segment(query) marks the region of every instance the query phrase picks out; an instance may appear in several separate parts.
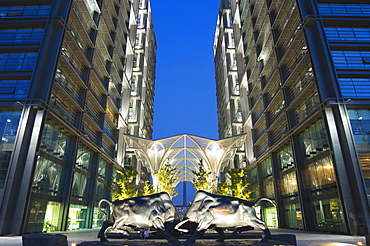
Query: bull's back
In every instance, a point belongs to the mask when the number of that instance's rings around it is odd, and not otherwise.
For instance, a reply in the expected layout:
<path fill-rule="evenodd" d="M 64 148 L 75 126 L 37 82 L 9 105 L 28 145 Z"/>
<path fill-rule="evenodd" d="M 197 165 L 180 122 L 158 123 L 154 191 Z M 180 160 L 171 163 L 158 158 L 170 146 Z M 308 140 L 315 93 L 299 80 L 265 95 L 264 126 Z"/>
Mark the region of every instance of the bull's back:
<path fill-rule="evenodd" d="M 239 225 L 242 221 L 243 214 L 248 213 L 254 213 L 254 203 L 241 199 L 233 197 L 213 194 L 205 191 L 198 191 L 195 196 L 192 204 L 189 208 L 185 215 L 185 219 L 188 219 L 193 222 L 199 223 L 199 221 L 203 219 L 202 216 L 212 216 L 213 220 L 212 224 L 214 224 L 220 227 L 229 227 Z"/>
<path fill-rule="evenodd" d="M 160 217 L 163 221 L 167 222 L 174 221 L 179 221 L 180 219 L 178 212 L 169 195 L 164 192 L 153 194 L 152 195 L 130 198 L 118 201 L 115 201 L 114 205 L 116 214 L 124 214 L 134 223 L 143 223 L 148 224 L 151 218 L 156 217 Z"/>

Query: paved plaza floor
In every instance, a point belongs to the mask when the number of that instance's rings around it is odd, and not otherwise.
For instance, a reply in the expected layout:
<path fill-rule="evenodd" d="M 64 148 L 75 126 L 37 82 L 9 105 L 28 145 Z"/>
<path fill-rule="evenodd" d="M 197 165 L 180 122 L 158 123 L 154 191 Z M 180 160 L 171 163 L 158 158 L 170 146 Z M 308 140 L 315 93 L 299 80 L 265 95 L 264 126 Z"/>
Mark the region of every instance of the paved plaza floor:
<path fill-rule="evenodd" d="M 296 235 L 297 245 L 301 246 L 357 246 L 359 241 L 364 245 L 366 245 L 366 241 L 364 236 L 353 236 L 322 233 L 283 229 L 276 229 L 272 228 L 270 232 L 274 235 L 283 234 L 292 234 Z M 64 232 L 57 232 L 66 235 L 70 246 L 76 245 L 85 242 L 98 242 L 97 235 L 99 229 L 83 229 L 85 230 L 80 230 Z M 215 242 L 215 239 L 198 239 L 195 246 L 222 246 L 243 245 L 247 245 L 260 240 L 258 239 L 249 239 L 245 240 L 241 239 L 234 239 L 226 240 L 225 243 L 219 243 Z M 167 245 L 166 240 L 150 239 L 143 240 L 139 239 L 130 240 L 120 239 L 111 239 L 110 237 L 109 242 L 117 242 L 113 245 L 130 246 L 145 245 L 149 246 L 156 245 L 160 246 Z M 22 246 L 22 236 L 0 236 L 0 246 Z"/>

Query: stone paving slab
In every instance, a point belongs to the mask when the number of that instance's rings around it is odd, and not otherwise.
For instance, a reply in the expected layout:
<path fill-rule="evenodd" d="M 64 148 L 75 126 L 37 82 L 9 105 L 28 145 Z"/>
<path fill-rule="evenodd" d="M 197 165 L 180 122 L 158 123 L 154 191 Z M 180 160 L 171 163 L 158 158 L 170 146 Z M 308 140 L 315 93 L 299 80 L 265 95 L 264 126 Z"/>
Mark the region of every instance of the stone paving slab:
<path fill-rule="evenodd" d="M 342 235 L 327 233 L 311 232 L 299 230 L 283 229 L 277 229 L 273 228 L 270 230 L 273 235 L 282 234 L 294 234 L 296 237 L 298 246 L 357 246 L 359 241 L 366 245 L 366 241 L 364 236 L 358 236 Z M 85 242 L 99 243 L 99 239 L 96 237 L 100 228 L 95 229 L 84 229 L 76 231 L 60 232 L 54 232 L 66 235 L 68 240 L 69 246 L 76 245 Z M 227 239 L 224 244 L 215 242 L 215 239 L 206 239 L 202 241 L 203 245 L 199 244 L 195 246 L 231 246 L 235 245 L 237 246 L 248 245 L 246 241 L 254 242 L 254 246 L 266 246 L 264 245 L 258 244 L 260 238 L 248 238 L 244 240 L 242 239 L 237 240 Z M 140 240 L 108 239 L 113 242 L 118 241 L 120 246 L 138 246 L 136 245 L 145 246 L 150 246 L 152 240 L 162 244 L 161 246 L 166 246 L 166 240 L 162 240 L 150 239 L 144 242 Z M 22 236 L 10 235 L 5 236 L 0 236 L 0 246 L 22 246 Z M 237 244 L 239 240 L 242 244 Z M 183 242 L 184 238 L 179 240 Z M 156 246 L 153 243 L 152 246 Z M 112 246 L 117 246 L 113 244 Z"/>
<path fill-rule="evenodd" d="M 256 246 L 262 246 L 283 245 L 296 246 L 297 244 L 295 235 L 291 234 L 282 234 L 280 235 L 272 235 L 269 239 L 267 243 L 261 243 L 260 240 L 245 240 L 235 239 L 237 240 L 228 239 L 227 241 L 221 242 L 216 241 L 213 239 L 197 239 L 193 246 L 241 246 L 245 245 Z M 83 242 L 76 245 L 81 246 L 139 246 L 143 245 L 152 246 L 167 246 L 171 245 L 167 241 L 163 240 L 159 241 L 154 239 L 155 240 L 142 239 L 144 240 L 129 240 L 110 242 L 101 242 L 97 241 Z M 180 240 L 180 243 L 183 243 L 187 240 Z"/>
<path fill-rule="evenodd" d="M 143 246 L 141 245 L 150 246 L 171 246 L 173 245 L 166 242 L 160 241 L 152 241 L 142 240 L 140 241 L 126 241 L 104 242 L 98 242 L 94 241 L 88 242 L 83 242 L 76 245 L 78 246 Z M 213 241 L 200 240 L 193 244 L 193 246 L 241 246 L 245 245 L 254 246 L 261 246 L 284 245 L 290 245 L 288 244 L 283 244 L 282 242 L 276 241 L 271 241 L 268 243 L 262 243 L 254 241 L 239 241 L 241 240 L 235 241 L 226 241 L 222 243 Z"/>

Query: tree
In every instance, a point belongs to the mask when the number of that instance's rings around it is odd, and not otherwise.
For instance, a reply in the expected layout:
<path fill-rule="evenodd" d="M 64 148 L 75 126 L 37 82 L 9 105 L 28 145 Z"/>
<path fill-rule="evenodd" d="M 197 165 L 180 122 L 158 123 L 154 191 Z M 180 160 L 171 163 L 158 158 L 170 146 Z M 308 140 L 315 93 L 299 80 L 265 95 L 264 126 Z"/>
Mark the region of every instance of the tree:
<path fill-rule="evenodd" d="M 145 180 L 147 181 L 141 181 L 142 185 L 143 183 L 143 188 L 144 189 L 140 190 L 139 195 L 146 196 L 146 195 L 150 195 L 156 193 L 155 188 L 154 190 L 153 184 L 151 184 L 149 180 Z"/>
<path fill-rule="evenodd" d="M 117 200 L 120 200 L 133 197 L 140 196 L 150 195 L 156 193 L 153 187 L 149 180 L 143 181 L 142 179 L 140 182 L 141 185 L 140 190 L 137 184 L 137 179 L 138 173 L 133 167 L 130 163 L 129 163 L 124 166 L 124 168 L 120 170 L 115 170 L 119 174 L 119 178 L 116 178 L 116 183 L 118 187 L 117 189 L 112 189 L 112 197 Z"/>
<path fill-rule="evenodd" d="M 198 190 L 202 190 L 210 192 L 214 192 L 214 189 L 213 184 L 214 180 L 211 181 L 210 182 L 208 177 L 211 175 L 211 171 L 207 172 L 204 167 L 202 159 L 200 159 L 200 161 L 198 165 L 198 171 L 191 170 L 194 175 L 193 179 L 193 183 L 194 189 Z"/>
<path fill-rule="evenodd" d="M 171 164 L 167 163 L 159 170 L 160 171 L 156 174 L 158 178 L 158 192 L 164 192 L 168 193 L 171 197 L 178 195 L 178 191 L 176 191 L 176 186 L 178 182 L 178 177 L 175 175 L 177 171 L 177 167 L 172 167 Z"/>
<path fill-rule="evenodd" d="M 136 183 L 138 172 L 129 164 L 130 165 L 125 165 L 123 169 L 115 171 L 119 174 L 120 178 L 117 178 L 115 183 L 117 184 L 118 188 L 119 189 L 113 189 L 112 192 L 112 197 L 117 200 L 120 200 L 128 198 L 135 197 L 139 195 L 139 190 L 136 184 Z"/>
<path fill-rule="evenodd" d="M 251 200 L 250 195 L 251 197 L 252 190 L 251 192 L 248 188 L 249 184 L 246 178 L 247 169 L 246 168 L 240 169 L 241 168 L 237 168 L 226 171 L 225 178 L 218 183 L 216 194 L 230 196 L 240 198 L 246 200 Z"/>

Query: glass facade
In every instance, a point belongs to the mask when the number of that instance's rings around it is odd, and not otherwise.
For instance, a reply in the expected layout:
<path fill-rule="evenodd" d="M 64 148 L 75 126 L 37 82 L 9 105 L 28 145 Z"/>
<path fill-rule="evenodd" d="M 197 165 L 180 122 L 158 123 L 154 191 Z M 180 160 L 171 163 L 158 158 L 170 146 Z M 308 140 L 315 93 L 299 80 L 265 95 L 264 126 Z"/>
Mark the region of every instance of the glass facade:
<path fill-rule="evenodd" d="M 30 17 L 34 17 L 49 16 L 51 6 L 47 5 L 30 5 L 32 6 L 26 5 L 28 6 L 0 6 L 0 19 L 3 18 L 11 18 Z"/>
<path fill-rule="evenodd" d="M 4 188 L 4 186 L 10 162 L 11 157 L 14 149 L 18 127 L 20 121 L 21 113 L 20 111 L 0 111 L 0 135 L 1 139 L 0 146 L 0 190 Z"/>
<path fill-rule="evenodd" d="M 368 41 L 370 37 L 370 28 L 365 28 L 357 27 L 359 28 L 351 27 L 353 28 L 345 27 L 325 27 L 325 30 L 326 36 L 329 42 L 368 42 Z"/>
<path fill-rule="evenodd" d="M 281 150 L 276 153 L 279 170 L 279 192 L 282 197 L 281 197 L 284 209 L 284 212 L 286 220 L 286 227 L 294 229 L 303 229 L 302 214 L 302 210 L 300 204 L 298 192 L 298 183 L 294 166 L 294 161 L 292 149 L 290 145 L 287 145 Z"/>
<path fill-rule="evenodd" d="M 370 69 L 370 63 L 365 62 L 370 58 L 370 51 L 338 51 L 332 50 L 334 51 L 331 51 L 334 63 L 336 69 Z"/>
<path fill-rule="evenodd" d="M 263 182 L 263 195 L 266 197 L 271 198 L 275 198 L 275 192 L 274 181 L 273 176 L 271 158 L 267 159 L 261 163 L 261 170 Z"/>
<path fill-rule="evenodd" d="M 321 3 L 319 4 L 318 5 L 319 11 L 321 15 L 343 16 L 369 16 L 370 14 L 370 6 L 366 4 L 347 4 L 327 3 Z"/>
<path fill-rule="evenodd" d="M 330 46 L 331 53 L 338 78 L 338 83 L 343 97 L 346 101 L 345 106 L 347 109 L 346 113 L 349 119 L 356 151 L 362 174 L 366 188 L 367 200 L 369 201 L 370 190 L 369 173 L 370 168 L 369 161 L 369 123 L 369 110 L 366 102 L 367 102 L 370 96 L 370 79 L 368 73 L 370 69 L 370 53 L 367 48 L 369 44 L 370 36 L 370 31 L 368 27 L 363 26 L 360 19 L 364 16 L 369 16 L 370 10 L 370 4 L 366 3 L 358 4 L 346 4 L 342 3 L 324 4 L 320 3 L 319 8 L 320 14 L 330 16 L 342 16 L 353 19 L 351 26 L 343 25 L 344 21 L 348 23 L 348 20 L 339 20 L 340 25 L 334 25 L 330 23 L 325 23 L 325 34 Z M 344 230 L 342 225 L 333 219 L 332 226 Z M 343 216 L 340 204 L 338 204 L 338 217 Z M 334 184 L 326 184 L 334 189 Z M 364 233 L 363 228 L 360 228 L 360 233 Z M 335 222 L 341 225 L 334 226 Z M 358 231 L 351 227 L 352 231 Z M 358 101 L 361 105 L 356 105 Z M 356 21 L 357 17 L 360 20 Z"/>
<path fill-rule="evenodd" d="M 88 207 L 83 205 L 70 204 L 69 212 L 68 217 L 68 223 L 67 230 L 76 230 L 86 228 L 88 228 L 88 219 L 87 221 L 88 213 Z"/>
<path fill-rule="evenodd" d="M 363 176 L 365 180 L 366 190 L 367 188 L 367 194 L 370 201 L 370 109 L 348 109 L 348 113 L 352 128 L 353 134 L 354 139 L 358 154 Z"/>
<path fill-rule="evenodd" d="M 126 133 L 129 127 L 133 129 L 132 133 L 144 138 L 151 138 L 154 94 L 156 43 L 151 16 L 150 0 L 143 1 L 140 9 L 138 0 L 132 1 L 88 1 L 54 0 L 52 1 L 1 1 L 0 6 L 0 21 L 4 22 L 0 29 L 0 103 L 6 110 L 0 110 L 0 134 L 2 138 L 0 145 L 0 202 L 3 206 L 0 217 L 23 218 L 10 223 L 0 221 L 0 235 L 62 230 L 70 230 L 95 227 L 100 224 L 97 202 L 103 198 L 111 199 L 109 187 L 114 186 L 113 171 L 120 168 L 126 155 L 122 133 Z M 130 100 L 135 106 L 130 113 L 136 117 L 131 127 L 127 118 Z M 131 83 L 135 83 L 136 95 L 130 95 Z M 14 172 L 8 172 L 11 165 L 17 165 Z M 22 197 L 27 191 L 30 195 L 27 201 Z M 133 57 L 138 57 L 134 68 Z M 142 166 L 142 173 L 146 174 L 147 170 Z M 13 205 L 16 200 L 23 202 Z M 24 179 L 19 183 L 19 176 Z M 15 151 L 20 154 L 12 156 Z M 22 130 L 18 131 L 18 124 Z M 139 167 L 140 163 L 134 163 Z"/>
<path fill-rule="evenodd" d="M 35 52 L 24 52 L 20 53 L 0 53 L 0 71 L 25 70 L 33 70 L 35 65 L 38 54 Z"/>
<path fill-rule="evenodd" d="M 343 97 L 348 99 L 355 98 L 370 98 L 370 78 L 338 78 L 339 83 L 342 93 Z"/>
<path fill-rule="evenodd" d="M 45 126 L 40 147 L 40 151 L 36 166 L 32 188 L 33 192 L 55 196 L 62 197 L 62 192 L 65 192 L 66 187 L 63 183 L 63 179 L 62 177 L 65 172 L 65 170 L 68 166 L 66 159 L 67 158 L 68 146 L 71 140 L 67 133 L 62 133 L 58 127 L 52 126 L 49 121 Z"/>
<path fill-rule="evenodd" d="M 5 43 L 15 44 L 40 43 L 42 40 L 44 33 L 44 29 L 38 28 L 16 28 L 14 29 L 0 29 L 0 35 L 1 37 L 0 44 L 7 44 Z"/>
<path fill-rule="evenodd" d="M 261 196 L 275 198 L 278 204 L 277 213 L 279 227 L 286 228 L 356 234 L 351 226 L 350 211 L 360 212 L 361 221 L 369 226 L 369 192 L 368 171 L 369 147 L 366 124 L 370 93 L 370 55 L 369 50 L 370 30 L 367 24 L 370 13 L 370 4 L 365 1 L 340 1 L 306 1 L 284 0 L 279 1 L 257 0 L 221 1 L 220 7 L 214 43 L 219 126 L 225 127 L 230 121 L 227 117 L 228 99 L 224 88 L 231 88 L 226 79 L 234 69 L 231 57 L 236 54 L 237 85 L 239 85 L 243 132 L 248 134 L 245 153 L 251 181 L 254 169 L 258 172 L 256 184 L 251 186 L 253 190 L 258 189 Z M 269 214 L 269 207 L 260 211 L 265 220 L 272 224 L 273 213 Z M 233 36 L 232 51 L 228 49 L 228 39 Z M 361 196 L 361 202 L 354 202 L 352 195 Z M 233 26 L 228 24 L 231 16 Z M 365 178 L 364 183 L 360 178 L 361 174 Z M 303 20 L 310 20 L 310 26 Z M 362 183 L 366 184 L 367 192 L 363 187 Z"/>

